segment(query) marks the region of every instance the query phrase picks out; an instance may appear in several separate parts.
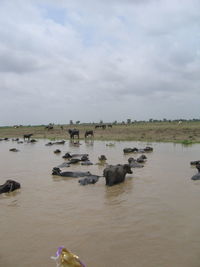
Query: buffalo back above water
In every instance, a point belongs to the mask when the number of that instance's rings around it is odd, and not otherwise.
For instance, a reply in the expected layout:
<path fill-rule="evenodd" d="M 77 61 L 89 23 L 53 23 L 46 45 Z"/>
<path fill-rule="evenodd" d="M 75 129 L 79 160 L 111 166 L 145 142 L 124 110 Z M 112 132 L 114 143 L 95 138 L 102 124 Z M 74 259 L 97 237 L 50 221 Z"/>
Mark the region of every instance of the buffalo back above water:
<path fill-rule="evenodd" d="M 20 183 L 17 182 L 13 180 L 8 180 L 2 185 L 0 185 L 0 194 L 3 193 L 10 192 L 20 188 L 21 187 Z"/>

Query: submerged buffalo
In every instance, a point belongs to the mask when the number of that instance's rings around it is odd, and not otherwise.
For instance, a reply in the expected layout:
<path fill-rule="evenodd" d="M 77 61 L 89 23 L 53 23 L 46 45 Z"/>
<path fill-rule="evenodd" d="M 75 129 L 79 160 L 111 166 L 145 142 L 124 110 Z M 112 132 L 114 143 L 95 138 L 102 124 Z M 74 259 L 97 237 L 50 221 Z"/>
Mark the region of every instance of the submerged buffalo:
<path fill-rule="evenodd" d="M 129 164 L 119 165 L 121 164 L 113 166 L 111 165 L 105 168 L 103 172 L 103 176 L 105 177 L 106 181 L 106 185 L 108 186 L 112 186 L 116 184 L 124 182 L 126 174 L 132 174 L 132 171 L 130 166 Z"/>
<path fill-rule="evenodd" d="M 107 159 L 105 155 L 101 155 L 101 156 L 97 158 L 101 161 L 106 161 Z"/>
<path fill-rule="evenodd" d="M 100 176 L 94 175 L 90 175 L 90 176 L 83 178 L 78 181 L 81 185 L 94 184 L 97 182 L 98 182 Z"/>
<path fill-rule="evenodd" d="M 9 148 L 9 151 L 16 152 L 20 151 L 19 150 L 15 148 L 11 148 L 10 150 Z"/>
<path fill-rule="evenodd" d="M 52 171 L 52 175 L 56 175 L 66 177 L 75 177 L 73 178 L 81 177 L 85 177 L 93 175 L 88 171 L 86 172 L 69 172 L 71 171 L 62 172 L 58 167 L 54 167 Z"/>
<path fill-rule="evenodd" d="M 57 149 L 53 152 L 56 154 L 62 153 L 61 152 L 61 150 Z"/>
<path fill-rule="evenodd" d="M 21 187 L 20 183 L 17 182 L 13 180 L 8 180 L 2 185 L 0 185 L 0 194 L 3 193 L 10 192 L 20 188 Z"/>
<path fill-rule="evenodd" d="M 193 178 L 190 179 L 195 180 L 200 180 L 200 164 L 197 164 L 196 167 L 198 171 L 198 173 L 191 177 Z"/>
<path fill-rule="evenodd" d="M 152 152 L 153 150 L 153 148 L 148 146 L 146 147 L 141 149 L 135 148 L 137 147 L 131 148 L 124 148 L 123 151 L 125 154 L 128 153 L 139 153 Z"/>
<path fill-rule="evenodd" d="M 68 152 L 66 153 L 64 153 L 66 154 L 62 157 L 66 159 L 76 158 L 80 157 L 83 161 L 84 157 L 86 161 L 87 158 L 88 160 L 88 154 L 71 154 Z"/>
<path fill-rule="evenodd" d="M 197 161 L 191 161 L 190 164 L 195 166 L 199 164 L 200 164 L 200 160 L 195 160 Z"/>
<path fill-rule="evenodd" d="M 131 156 L 128 160 L 129 166 L 132 168 L 141 168 L 145 166 L 143 165 L 137 161 L 137 160 L 132 157 Z"/>

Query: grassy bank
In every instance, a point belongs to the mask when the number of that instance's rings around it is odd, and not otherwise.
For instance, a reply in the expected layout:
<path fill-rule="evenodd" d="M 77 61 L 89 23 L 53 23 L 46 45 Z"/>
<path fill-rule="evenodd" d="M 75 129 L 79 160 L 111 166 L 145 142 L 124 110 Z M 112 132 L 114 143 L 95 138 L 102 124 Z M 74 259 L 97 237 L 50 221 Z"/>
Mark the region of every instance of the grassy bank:
<path fill-rule="evenodd" d="M 94 130 L 94 140 L 104 140 L 123 141 L 127 140 L 138 141 L 148 141 L 169 142 L 186 143 L 184 144 L 196 143 L 200 142 L 200 122 L 184 122 L 180 124 L 176 122 L 139 122 L 128 125 L 113 125 L 112 128 L 100 129 L 99 128 L 95 129 L 95 125 L 91 124 L 69 125 L 63 125 L 63 130 L 60 125 L 55 125 L 52 130 L 45 129 L 45 126 L 21 126 L 17 128 L 13 127 L 0 127 L 0 138 L 6 138 L 4 137 L 13 138 L 23 138 L 23 134 L 33 133 L 33 138 L 45 138 L 53 140 L 54 139 L 69 139 L 68 129 L 73 128 L 79 129 L 80 133 L 80 139 L 84 139 L 84 134 L 86 130 Z"/>

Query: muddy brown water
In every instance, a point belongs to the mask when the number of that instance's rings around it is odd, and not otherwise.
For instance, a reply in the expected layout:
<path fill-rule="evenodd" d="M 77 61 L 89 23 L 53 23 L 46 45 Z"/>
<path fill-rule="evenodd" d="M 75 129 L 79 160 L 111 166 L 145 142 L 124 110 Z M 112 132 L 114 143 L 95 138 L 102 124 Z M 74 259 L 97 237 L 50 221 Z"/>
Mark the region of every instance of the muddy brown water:
<path fill-rule="evenodd" d="M 1 158 L 0 165 L 1 174 L 0 184 L 4 183 L 6 179 L 13 179 L 21 183 L 21 189 L 12 193 L 0 195 L 0 267 L 23 267 L 30 266 L 53 267 L 57 264 L 49 257 L 54 256 L 58 246 L 63 245 L 81 258 L 87 267 L 179 267 L 200 267 L 200 181 L 192 181 L 190 177 L 198 171 L 189 165 L 191 160 L 200 160 L 200 144 L 185 147 L 168 143 L 150 143 L 155 151 L 146 154 L 148 158 L 144 168 L 138 169 L 133 169 L 133 174 L 128 174 L 124 183 L 110 187 L 105 187 L 105 179 L 101 178 L 97 184 L 84 186 L 79 185 L 78 178 L 63 178 L 51 175 L 52 168 L 64 162 L 62 157 L 66 152 L 77 153 L 88 153 L 90 160 L 94 163 L 98 163 L 98 157 L 102 154 L 106 155 L 108 164 L 126 163 L 130 155 L 137 158 L 139 154 L 123 155 L 123 148 L 128 147 L 144 148 L 148 143 L 134 142 L 115 142 L 115 146 L 106 146 L 109 142 L 96 141 L 92 144 L 82 141 L 79 147 L 72 146 L 68 141 L 63 145 L 44 146 L 48 140 L 40 140 L 35 144 L 25 143 L 21 144 L 11 141 L 0 141 Z M 78 164 L 64 170 L 89 171 L 94 174 L 102 175 L 105 166 L 98 165 L 84 166 Z M 10 152 L 9 149 L 15 146 L 20 152 Z M 52 152 L 56 149 L 61 149 L 61 154 L 57 155 Z"/>

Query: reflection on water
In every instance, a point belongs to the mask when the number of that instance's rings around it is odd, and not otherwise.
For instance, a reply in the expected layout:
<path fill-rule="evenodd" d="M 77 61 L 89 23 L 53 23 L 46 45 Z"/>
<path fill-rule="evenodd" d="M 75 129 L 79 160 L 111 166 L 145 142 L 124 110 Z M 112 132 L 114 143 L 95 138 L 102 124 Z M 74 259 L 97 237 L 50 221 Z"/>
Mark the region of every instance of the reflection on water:
<path fill-rule="evenodd" d="M 67 178 L 51 175 L 53 167 L 57 166 L 65 161 L 62 157 L 66 152 L 75 153 L 87 153 L 94 165 L 88 166 L 83 166 L 78 163 L 61 170 L 88 171 L 101 176 L 106 165 L 99 165 L 98 157 L 102 154 L 106 156 L 108 164 L 126 163 L 129 157 L 137 158 L 139 154 L 123 155 L 123 148 L 128 147 L 144 148 L 147 143 L 133 142 L 115 142 L 114 146 L 108 144 L 113 142 L 99 142 L 91 140 L 82 141 L 78 144 L 67 141 L 64 145 L 45 146 L 48 140 L 39 140 L 36 144 L 26 143 L 20 144 L 10 141 L 0 141 L 0 148 L 3 156 L 0 163 L 1 169 L 0 185 L 8 179 L 12 179 L 21 183 L 21 189 L 17 191 L 0 195 L 0 219 L 1 223 L 0 266 L 4 267 L 47 266 L 55 266 L 55 262 L 49 258 L 61 244 L 79 256 L 88 267 L 100 267 L 104 266 L 113 267 L 119 266 L 150 267 L 160 266 L 165 267 L 195 267 L 199 266 L 200 220 L 199 208 L 200 194 L 200 182 L 189 180 L 197 171 L 189 163 L 194 160 L 200 160 L 200 145 L 186 146 L 160 143 L 147 144 L 155 149 L 153 153 L 146 153 L 147 159 L 144 168 L 137 168 L 133 170 L 133 174 L 128 174 L 124 183 L 110 187 L 106 187 L 104 177 L 100 178 L 98 183 L 82 187 L 78 182 L 79 178 Z M 19 153 L 13 153 L 8 150 L 13 147 L 19 149 Z M 54 154 L 55 149 L 61 149 L 60 155 Z"/>

